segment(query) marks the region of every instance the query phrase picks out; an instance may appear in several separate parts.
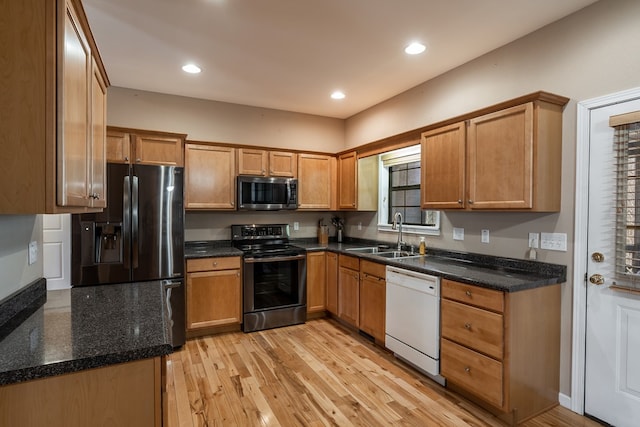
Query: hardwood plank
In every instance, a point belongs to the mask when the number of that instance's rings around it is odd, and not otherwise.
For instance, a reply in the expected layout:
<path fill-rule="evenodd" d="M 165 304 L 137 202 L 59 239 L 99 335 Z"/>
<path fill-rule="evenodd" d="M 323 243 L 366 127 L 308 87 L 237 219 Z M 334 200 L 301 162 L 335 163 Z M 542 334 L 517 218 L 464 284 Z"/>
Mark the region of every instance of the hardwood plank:
<path fill-rule="evenodd" d="M 315 319 L 305 324 L 247 334 L 235 332 L 189 340 L 184 347 L 169 357 L 170 364 L 167 368 L 167 410 L 166 427 L 203 426 L 380 426 L 386 425 L 427 426 L 453 426 L 502 427 L 505 423 L 466 399 L 434 382 L 342 324 L 332 319 Z M 559 406 L 522 424 L 526 427 L 559 426 L 597 427 L 597 423 Z"/>

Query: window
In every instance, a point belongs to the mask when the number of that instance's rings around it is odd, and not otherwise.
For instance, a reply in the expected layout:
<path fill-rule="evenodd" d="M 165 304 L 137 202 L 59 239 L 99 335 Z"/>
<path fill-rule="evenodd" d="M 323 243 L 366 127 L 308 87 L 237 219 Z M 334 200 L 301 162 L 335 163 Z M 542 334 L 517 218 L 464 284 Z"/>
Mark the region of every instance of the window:
<path fill-rule="evenodd" d="M 439 211 L 422 211 L 420 205 L 420 187 L 421 183 L 420 160 L 420 145 L 417 145 L 385 153 L 379 156 L 379 188 L 378 229 L 382 231 L 391 231 L 394 213 L 401 212 L 403 220 L 403 231 L 409 233 L 439 235 Z"/>
<path fill-rule="evenodd" d="M 616 273 L 632 281 L 631 288 L 640 289 L 637 281 L 640 276 L 640 122 L 620 125 L 615 128 L 616 157 L 617 161 L 617 205 L 616 228 Z"/>

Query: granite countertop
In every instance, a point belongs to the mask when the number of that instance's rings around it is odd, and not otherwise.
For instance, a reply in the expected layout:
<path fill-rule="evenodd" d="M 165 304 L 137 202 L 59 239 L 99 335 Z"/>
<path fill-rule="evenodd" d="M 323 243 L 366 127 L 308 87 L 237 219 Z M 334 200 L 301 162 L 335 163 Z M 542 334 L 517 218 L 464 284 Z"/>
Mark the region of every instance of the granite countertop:
<path fill-rule="evenodd" d="M 352 249 L 379 245 L 382 242 L 362 241 L 351 241 L 347 243 L 330 242 L 326 245 L 319 244 L 316 239 L 292 239 L 291 243 L 308 251 L 331 251 L 423 273 L 436 275 L 443 278 L 506 292 L 513 292 L 566 282 L 566 266 L 540 262 L 451 251 L 428 248 L 426 255 L 395 259 L 384 258 L 373 254 L 353 252 Z M 197 242 L 185 242 L 185 258 L 191 258 L 226 256 L 242 256 L 242 252 L 232 247 L 230 241 L 201 241 Z M 393 243 L 384 242 L 390 251 L 394 249 Z"/>
<path fill-rule="evenodd" d="M 76 287 L 66 290 L 47 291 L 47 301 L 4 338 L 0 342 L 0 385 L 8 384 L 125 362 L 168 354 L 173 351 L 165 318 L 165 306 L 161 281 L 82 287 Z"/>

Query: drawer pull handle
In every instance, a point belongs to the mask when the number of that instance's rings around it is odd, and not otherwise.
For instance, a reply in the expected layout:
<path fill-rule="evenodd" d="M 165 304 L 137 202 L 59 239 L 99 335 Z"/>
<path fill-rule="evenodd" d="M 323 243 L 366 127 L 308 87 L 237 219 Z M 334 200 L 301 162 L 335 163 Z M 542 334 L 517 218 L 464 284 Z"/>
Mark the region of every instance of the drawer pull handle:
<path fill-rule="evenodd" d="M 470 367 L 466 366 L 468 367 L 465 367 L 464 369 L 466 373 L 470 373 Z"/>
<path fill-rule="evenodd" d="M 472 295 L 471 291 L 468 290 L 464 293 L 469 297 L 473 296 Z"/>
<path fill-rule="evenodd" d="M 465 323 L 464 325 L 465 329 L 470 330 L 471 330 L 471 324 L 469 323 Z"/>
<path fill-rule="evenodd" d="M 214 261 L 213 264 L 214 267 L 217 267 L 218 264 L 217 261 Z"/>

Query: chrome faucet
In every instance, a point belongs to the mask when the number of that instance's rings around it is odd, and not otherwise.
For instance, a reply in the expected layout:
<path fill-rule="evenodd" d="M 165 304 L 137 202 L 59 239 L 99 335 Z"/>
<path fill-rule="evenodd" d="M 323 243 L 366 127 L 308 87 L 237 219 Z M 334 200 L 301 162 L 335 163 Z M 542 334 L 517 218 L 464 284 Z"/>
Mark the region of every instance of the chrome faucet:
<path fill-rule="evenodd" d="M 400 251 L 402 250 L 402 246 L 406 243 L 402 240 L 402 216 L 401 212 L 397 212 L 394 214 L 392 228 L 394 230 L 398 230 L 398 235 L 397 250 Z"/>

